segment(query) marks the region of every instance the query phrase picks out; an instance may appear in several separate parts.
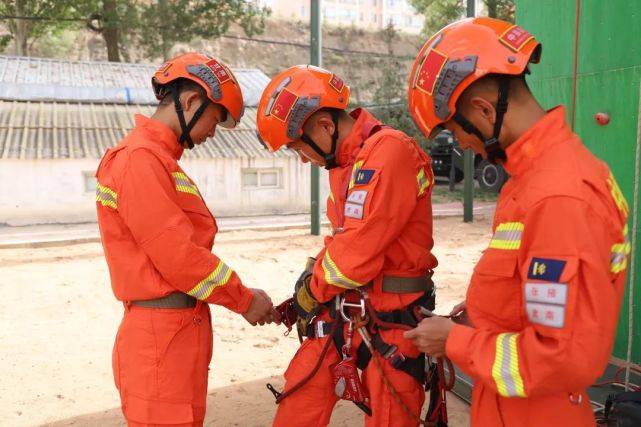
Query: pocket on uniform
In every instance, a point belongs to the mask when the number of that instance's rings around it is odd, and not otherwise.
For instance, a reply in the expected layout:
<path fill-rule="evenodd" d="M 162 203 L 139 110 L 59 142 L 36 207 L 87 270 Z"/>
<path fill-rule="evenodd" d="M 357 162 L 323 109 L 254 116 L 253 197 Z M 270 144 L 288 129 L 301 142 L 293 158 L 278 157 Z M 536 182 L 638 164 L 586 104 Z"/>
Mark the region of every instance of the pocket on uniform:
<path fill-rule="evenodd" d="M 516 251 L 488 248 L 484 253 L 475 268 L 468 291 L 467 302 L 470 310 L 478 313 L 483 317 L 489 318 L 507 328 L 512 328 L 522 323 L 521 314 L 521 280 L 517 269 L 518 259 L 518 252 Z"/>

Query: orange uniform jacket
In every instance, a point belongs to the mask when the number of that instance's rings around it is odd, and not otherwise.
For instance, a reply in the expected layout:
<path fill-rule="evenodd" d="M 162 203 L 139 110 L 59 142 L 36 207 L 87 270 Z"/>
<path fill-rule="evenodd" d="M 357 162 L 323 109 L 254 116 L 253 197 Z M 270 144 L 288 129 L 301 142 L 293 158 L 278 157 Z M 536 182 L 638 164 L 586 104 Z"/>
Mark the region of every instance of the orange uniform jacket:
<path fill-rule="evenodd" d="M 446 353 L 462 370 L 473 378 L 472 426 L 587 426 L 595 424 L 586 390 L 603 371 L 611 353 L 624 285 L 627 257 L 630 250 L 626 222 L 628 207 L 609 168 L 590 153 L 566 125 L 564 108 L 560 107 L 551 111 L 508 148 L 505 167 L 512 177 L 501 192 L 494 221 L 492 240 L 476 266 L 467 294 L 467 309 L 474 328 L 458 325 L 453 328 L 447 342 Z"/>
<path fill-rule="evenodd" d="M 357 109 L 351 114 L 356 120 L 351 131 L 338 148 L 337 158 L 339 166 L 329 172 L 331 194 L 328 199 L 327 213 L 335 232 L 333 236 L 326 238 L 325 247 L 317 257 L 311 284 L 312 291 L 318 300 L 327 301 L 348 289 L 357 289 L 373 281 L 369 295 L 373 306 L 381 312 L 405 308 L 423 293 L 398 294 L 382 292 L 381 283 L 384 275 L 415 277 L 424 275 L 438 264 L 433 254 L 431 196 L 433 181 L 430 159 L 414 141 L 400 131 L 383 129 L 369 137 L 371 128 L 378 123 L 366 110 Z M 280 402 L 273 427 L 303 427 L 327 425 L 337 399 L 332 382 L 332 368 L 339 360 L 338 351 L 328 351 L 317 374 L 299 391 Z M 361 377 L 369 392 L 373 417 L 366 417 L 365 426 L 416 426 L 415 422 L 394 399 L 371 361 Z M 324 344 L 330 337 L 306 339 L 285 372 L 286 391 L 307 376 L 320 357 Z M 412 413 L 419 414 L 424 400 L 424 388 L 413 378 L 384 361 L 383 366 L 387 380 L 393 384 L 399 396 Z M 391 329 L 379 332 L 384 342 L 397 345 L 399 350 L 408 357 L 417 357 L 418 351 L 411 342 L 403 339 L 402 330 Z M 352 349 L 354 353 L 361 342 L 360 334 L 355 334 Z M 324 321 L 331 319 L 326 309 L 317 316 Z"/>
<path fill-rule="evenodd" d="M 102 241 L 111 277 L 112 288 L 117 299 L 123 301 L 141 300 L 158 298 L 177 291 L 189 294 L 204 302 L 222 305 L 238 313 L 246 313 L 253 295 L 242 283 L 234 271 L 211 252 L 217 230 L 216 221 L 206 206 L 196 186 L 182 170 L 177 162 L 183 152 L 174 133 L 163 124 L 137 114 L 135 129 L 116 147 L 107 151 L 96 173 L 98 184 L 97 195 L 98 217 Z"/>
<path fill-rule="evenodd" d="M 431 195 L 433 180 L 431 161 L 415 142 L 403 133 L 392 129 L 381 129 L 365 142 L 373 123 L 379 123 L 365 110 L 358 109 L 351 113 L 356 119 L 353 129 L 340 146 L 337 156 L 339 167 L 331 170 L 329 174 L 331 192 L 327 204 L 327 214 L 335 231 L 334 236 L 326 238 L 324 251 L 317 257 L 312 284 L 312 292 L 321 301 L 327 301 L 347 289 L 356 289 L 373 281 L 373 288 L 370 295 L 374 306 L 382 312 L 405 307 L 421 294 L 382 294 L 380 287 L 383 275 L 410 277 L 422 276 L 437 266 L 437 260 L 430 252 L 433 246 L 432 229 Z"/>

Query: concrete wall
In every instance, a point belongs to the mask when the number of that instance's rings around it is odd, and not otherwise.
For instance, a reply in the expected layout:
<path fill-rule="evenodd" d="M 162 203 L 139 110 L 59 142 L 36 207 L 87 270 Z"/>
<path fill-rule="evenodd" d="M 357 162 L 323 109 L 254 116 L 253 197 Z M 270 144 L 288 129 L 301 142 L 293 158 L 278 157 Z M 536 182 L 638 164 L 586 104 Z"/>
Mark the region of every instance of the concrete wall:
<path fill-rule="evenodd" d="M 310 167 L 301 163 L 296 157 L 289 158 L 188 160 L 180 162 L 183 168 L 196 183 L 215 216 L 245 216 L 282 213 L 300 213 L 309 212 Z M 95 221 L 95 191 L 85 189 L 85 173 L 92 175 L 97 167 L 98 160 L 0 160 L 0 225 L 20 225 L 50 223 L 74 223 Z M 280 174 L 279 186 L 273 188 L 243 188 L 242 171 L 246 169 L 257 170 L 278 170 Z M 322 171 L 321 204 L 323 210 L 328 192 L 326 172 Z"/>

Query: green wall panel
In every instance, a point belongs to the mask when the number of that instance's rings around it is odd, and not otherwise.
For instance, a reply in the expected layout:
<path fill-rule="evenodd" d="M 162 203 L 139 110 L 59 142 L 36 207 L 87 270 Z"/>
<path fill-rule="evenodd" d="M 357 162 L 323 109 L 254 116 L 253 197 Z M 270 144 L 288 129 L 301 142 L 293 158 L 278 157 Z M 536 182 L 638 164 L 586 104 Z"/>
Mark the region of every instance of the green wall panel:
<path fill-rule="evenodd" d="M 575 131 L 591 151 L 609 164 L 631 207 L 630 231 L 634 220 L 637 224 L 633 323 L 633 361 L 641 365 L 641 211 L 633 217 L 632 207 L 634 192 L 635 158 L 639 117 L 639 97 L 641 78 L 641 1 L 614 0 L 610 1 L 582 0 L 580 14 L 577 89 L 575 119 Z M 568 120 L 571 116 L 573 63 L 574 57 L 576 2 L 572 0 L 516 0 L 517 23 L 533 34 L 543 45 L 542 63 L 532 66 L 532 74 L 528 79 L 531 88 L 545 108 L 564 103 L 568 108 Z M 626 358 L 628 339 L 628 290 L 626 290 L 613 354 L 620 358 Z M 610 114 L 611 122 L 604 127 L 596 123 L 594 116 L 598 111 Z"/>

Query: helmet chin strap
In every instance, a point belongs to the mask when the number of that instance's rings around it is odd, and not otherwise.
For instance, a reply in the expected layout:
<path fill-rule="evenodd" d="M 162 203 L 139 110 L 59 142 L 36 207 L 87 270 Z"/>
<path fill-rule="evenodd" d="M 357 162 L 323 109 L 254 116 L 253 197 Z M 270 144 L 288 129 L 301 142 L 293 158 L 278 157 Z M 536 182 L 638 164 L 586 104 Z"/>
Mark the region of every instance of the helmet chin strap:
<path fill-rule="evenodd" d="M 329 153 L 325 153 L 320 147 L 310 136 L 303 132 L 301 136 L 301 140 L 308 145 L 318 154 L 324 159 L 325 163 L 325 169 L 329 170 L 334 168 L 338 166 L 335 152 L 336 152 L 337 141 L 338 137 L 338 112 L 332 109 L 330 112 L 334 126 L 334 131 L 331 137 L 332 141 L 331 149 Z"/>
<path fill-rule="evenodd" d="M 209 98 L 201 99 L 201 104 L 194 114 L 189 123 L 187 125 L 184 115 L 184 111 L 180 102 L 179 95 L 180 95 L 179 84 L 175 82 L 171 90 L 174 102 L 175 110 L 178 117 L 182 132 L 178 142 L 181 147 L 186 141 L 188 149 L 192 149 L 194 145 L 189 132 L 191 131 L 210 103 Z"/>
<path fill-rule="evenodd" d="M 505 152 L 501 146 L 498 140 L 504 117 L 508 107 L 508 101 L 509 85 L 510 79 L 506 76 L 498 76 L 499 89 L 496 110 L 496 118 L 493 129 L 493 135 L 489 138 L 485 138 L 477 127 L 458 111 L 455 112 L 453 119 L 457 124 L 459 124 L 466 133 L 476 135 L 483 143 L 488 159 L 491 163 L 495 164 L 500 160 L 505 161 L 507 157 Z"/>

